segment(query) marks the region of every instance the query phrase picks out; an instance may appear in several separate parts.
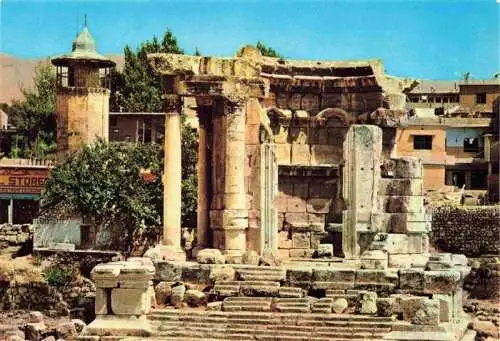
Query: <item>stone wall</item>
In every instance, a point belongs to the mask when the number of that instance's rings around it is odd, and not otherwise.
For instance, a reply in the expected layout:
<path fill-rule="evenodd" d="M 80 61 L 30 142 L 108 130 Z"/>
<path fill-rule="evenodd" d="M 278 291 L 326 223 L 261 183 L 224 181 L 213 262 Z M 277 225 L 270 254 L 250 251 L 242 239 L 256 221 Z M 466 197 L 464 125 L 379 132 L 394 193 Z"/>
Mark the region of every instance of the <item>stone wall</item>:
<path fill-rule="evenodd" d="M 448 206 L 444 206 L 435 209 L 433 213 L 433 220 L 431 237 L 431 241 L 435 247 L 443 251 L 457 253 L 462 253 L 468 256 L 475 256 L 491 254 L 498 254 L 500 250 L 500 206 L 491 206 L 469 207 L 460 206 L 454 207 Z"/>
<path fill-rule="evenodd" d="M 0 227 L 0 249 L 9 246 L 19 246 L 24 244 L 28 241 L 33 239 L 33 230 L 32 225 L 25 224 L 23 225 L 1 224 Z"/>
<path fill-rule="evenodd" d="M 276 201 L 276 206 L 278 213 L 278 250 L 282 258 L 309 257 L 316 255 L 320 244 L 334 244 L 335 232 L 335 222 L 340 223 L 343 204 L 339 194 L 341 190 L 341 182 L 338 176 L 338 168 L 331 168 L 288 166 L 280 166 L 279 172 L 278 195 Z M 333 249 L 329 252 L 329 256 L 333 256 Z"/>

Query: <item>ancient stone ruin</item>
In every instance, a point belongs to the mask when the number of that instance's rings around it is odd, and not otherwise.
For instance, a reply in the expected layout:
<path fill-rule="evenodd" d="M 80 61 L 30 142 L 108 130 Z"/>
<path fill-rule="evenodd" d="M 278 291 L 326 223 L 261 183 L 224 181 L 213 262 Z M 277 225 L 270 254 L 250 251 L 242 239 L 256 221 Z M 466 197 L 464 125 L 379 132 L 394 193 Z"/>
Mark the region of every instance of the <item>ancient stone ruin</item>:
<path fill-rule="evenodd" d="M 165 157 L 164 231 L 162 244 L 147 252 L 148 258 L 98 265 L 92 273 L 96 285 L 96 319 L 83 332 L 82 340 L 144 339 L 151 338 L 174 340 L 256 339 L 261 340 L 474 340 L 474 333 L 467 331 L 468 319 L 462 309 L 462 283 L 469 270 L 465 255 L 429 253 L 430 218 L 424 209 L 421 160 L 395 156 L 395 129 L 406 120 L 404 82 L 385 75 L 381 61 L 331 62 L 295 61 L 264 57 L 254 47 L 243 47 L 233 59 L 151 53 L 148 58 L 153 69 L 164 77 L 167 103 Z M 180 114 L 184 98 L 195 98 L 199 120 L 198 221 L 193 261 L 187 261 L 181 245 L 181 159 Z"/>

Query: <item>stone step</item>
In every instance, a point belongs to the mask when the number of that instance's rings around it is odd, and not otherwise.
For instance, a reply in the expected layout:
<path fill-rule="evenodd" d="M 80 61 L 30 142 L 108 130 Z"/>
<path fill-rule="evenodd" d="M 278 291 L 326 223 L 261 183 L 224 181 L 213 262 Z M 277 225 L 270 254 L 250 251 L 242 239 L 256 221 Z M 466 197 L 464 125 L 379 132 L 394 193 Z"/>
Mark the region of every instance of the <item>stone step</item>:
<path fill-rule="evenodd" d="M 239 279 L 243 281 L 281 281 L 285 280 L 286 272 L 285 268 L 273 267 L 252 267 L 250 268 L 247 267 L 243 268 L 236 268 L 236 272 Z"/>
<path fill-rule="evenodd" d="M 301 313 L 309 313 L 311 308 L 310 303 L 308 298 L 281 298 L 275 300 L 273 304 L 273 310 L 280 312 Z"/>
<path fill-rule="evenodd" d="M 302 288 L 296 287 L 280 287 L 278 291 L 278 296 L 281 298 L 300 298 L 304 297 L 304 291 Z"/>
<path fill-rule="evenodd" d="M 219 283 L 215 283 L 213 290 L 219 299 L 226 297 L 239 296 L 240 290 L 240 283 L 234 283 L 230 284 L 230 283 L 221 282 Z"/>
<path fill-rule="evenodd" d="M 222 311 L 252 311 L 256 312 L 263 311 L 271 311 L 272 298 L 264 297 L 229 297 L 224 300 L 222 306 Z"/>

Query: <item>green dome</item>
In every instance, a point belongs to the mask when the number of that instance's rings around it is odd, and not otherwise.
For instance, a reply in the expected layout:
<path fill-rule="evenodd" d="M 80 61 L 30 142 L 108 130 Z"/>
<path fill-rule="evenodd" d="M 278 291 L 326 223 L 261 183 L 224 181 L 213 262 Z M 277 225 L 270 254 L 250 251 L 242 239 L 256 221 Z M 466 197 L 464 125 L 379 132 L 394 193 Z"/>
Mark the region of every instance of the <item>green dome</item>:
<path fill-rule="evenodd" d="M 86 25 L 85 25 L 73 42 L 72 47 L 72 52 L 52 58 L 51 63 L 57 66 L 67 66 L 76 62 L 94 63 L 98 65 L 98 67 L 110 67 L 115 66 L 115 62 L 106 57 L 101 55 L 96 52 L 95 42 Z"/>
<path fill-rule="evenodd" d="M 95 42 L 93 38 L 88 30 L 89 29 L 85 26 L 82 30 L 77 36 L 75 40 L 73 41 L 72 50 L 74 52 L 78 51 L 79 52 L 96 52 Z"/>

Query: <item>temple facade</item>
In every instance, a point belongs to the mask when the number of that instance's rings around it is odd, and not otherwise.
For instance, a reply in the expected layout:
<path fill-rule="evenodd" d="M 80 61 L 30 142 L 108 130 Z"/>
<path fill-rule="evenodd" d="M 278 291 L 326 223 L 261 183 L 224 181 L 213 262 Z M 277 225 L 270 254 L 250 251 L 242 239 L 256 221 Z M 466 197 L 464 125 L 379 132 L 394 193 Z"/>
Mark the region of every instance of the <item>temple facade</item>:
<path fill-rule="evenodd" d="M 392 185 L 382 179 L 381 166 L 391 167 L 397 127 L 406 120 L 404 89 L 410 85 L 408 81 L 384 75 L 382 62 L 378 60 L 338 62 L 296 61 L 264 57 L 254 47 L 244 46 L 233 59 L 165 54 L 150 54 L 148 58 L 153 69 L 164 77 L 167 101 L 165 163 L 165 210 L 164 244 L 172 248 L 173 254 L 180 255 L 180 142 L 179 117 L 184 98 L 196 99 L 199 122 L 198 217 L 196 249 L 213 248 L 222 250 L 229 262 L 239 262 L 245 250 L 253 250 L 261 254 L 266 250 L 277 252 L 281 258 L 309 258 L 327 255 L 358 259 L 363 252 L 371 250 L 369 241 L 379 232 L 387 233 L 392 220 L 416 222 L 423 236 L 426 230 L 422 191 L 421 170 L 406 176 L 411 180 L 394 180 Z M 414 190 L 407 193 L 391 193 L 398 198 L 387 199 L 388 187 L 400 186 L 405 181 Z M 389 170 L 386 175 L 394 176 Z"/>

